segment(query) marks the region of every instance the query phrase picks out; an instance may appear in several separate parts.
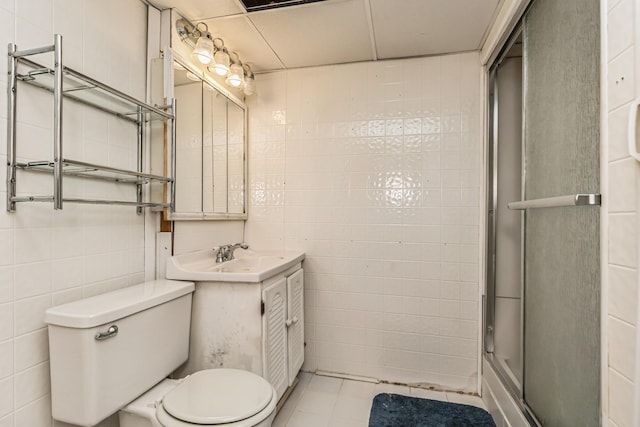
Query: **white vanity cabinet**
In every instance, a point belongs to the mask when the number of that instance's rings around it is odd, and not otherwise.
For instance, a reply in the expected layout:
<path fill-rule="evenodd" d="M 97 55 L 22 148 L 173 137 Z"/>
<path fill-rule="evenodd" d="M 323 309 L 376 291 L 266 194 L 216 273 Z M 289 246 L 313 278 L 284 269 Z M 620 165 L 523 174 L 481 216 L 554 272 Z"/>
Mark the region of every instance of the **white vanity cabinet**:
<path fill-rule="evenodd" d="M 189 360 L 175 372 L 175 376 L 182 377 L 203 369 L 220 368 L 233 368 L 247 370 L 262 376 L 273 384 L 280 399 L 293 382 L 302 365 L 304 357 L 304 311 L 303 271 L 301 261 L 287 269 L 261 282 L 216 281 L 195 281 L 195 291 L 193 295 Z"/>
<path fill-rule="evenodd" d="M 302 365 L 304 358 L 304 341 L 303 270 L 299 269 L 289 276 L 267 281 L 263 283 L 262 299 L 264 306 L 264 312 L 262 320 L 263 340 L 263 377 L 270 381 L 280 397 L 292 385 Z"/>

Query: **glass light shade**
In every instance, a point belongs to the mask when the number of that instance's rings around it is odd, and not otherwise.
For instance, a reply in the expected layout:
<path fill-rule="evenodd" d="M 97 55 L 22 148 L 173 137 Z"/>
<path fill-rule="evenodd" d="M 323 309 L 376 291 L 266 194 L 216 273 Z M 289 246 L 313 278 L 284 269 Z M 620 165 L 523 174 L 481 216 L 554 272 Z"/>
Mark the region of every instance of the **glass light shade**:
<path fill-rule="evenodd" d="M 249 96 L 254 94 L 256 89 L 256 84 L 253 75 L 247 75 L 244 80 L 245 80 L 244 93 L 245 95 Z"/>
<path fill-rule="evenodd" d="M 226 83 L 234 87 L 238 87 L 242 85 L 244 80 L 243 76 L 244 72 L 241 65 L 236 63 L 230 66 L 229 75 L 226 80 Z"/>
<path fill-rule="evenodd" d="M 189 80 L 194 81 L 201 81 L 201 78 L 192 72 L 191 71 L 187 71 L 186 74 L 186 76 Z"/>
<path fill-rule="evenodd" d="M 214 55 L 214 63 L 213 70 L 217 75 L 224 76 L 228 74 L 230 66 L 230 58 L 225 48 L 216 51 Z"/>
<path fill-rule="evenodd" d="M 198 61 L 205 65 L 210 63 L 213 58 L 213 42 L 208 34 L 208 33 L 198 38 L 197 42 L 192 54 Z"/>

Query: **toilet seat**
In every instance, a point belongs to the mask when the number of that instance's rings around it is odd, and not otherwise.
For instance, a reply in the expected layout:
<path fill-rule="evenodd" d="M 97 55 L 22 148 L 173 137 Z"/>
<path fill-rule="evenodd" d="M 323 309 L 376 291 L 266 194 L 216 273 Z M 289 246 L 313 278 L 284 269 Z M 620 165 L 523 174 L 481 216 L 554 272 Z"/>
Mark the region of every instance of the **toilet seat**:
<path fill-rule="evenodd" d="M 268 417 L 273 414 L 277 401 L 277 394 L 271 385 L 266 380 L 255 374 L 245 371 L 233 369 L 210 369 L 197 372 L 188 377 L 174 389 L 165 395 L 162 401 L 157 405 L 156 414 L 159 421 L 166 427 L 209 426 L 246 427 L 255 426 Z"/>

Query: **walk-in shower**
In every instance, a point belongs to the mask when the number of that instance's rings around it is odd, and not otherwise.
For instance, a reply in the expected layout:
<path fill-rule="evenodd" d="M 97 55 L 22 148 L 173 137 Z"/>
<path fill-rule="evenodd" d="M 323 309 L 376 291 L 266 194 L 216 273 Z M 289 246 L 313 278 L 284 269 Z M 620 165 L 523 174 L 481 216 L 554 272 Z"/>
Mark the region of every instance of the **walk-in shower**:
<path fill-rule="evenodd" d="M 546 426 L 596 426 L 600 424 L 600 392 L 599 149 L 599 65 L 599 2 L 595 0 L 534 0 L 499 57 L 489 70 L 489 128 L 487 206 L 487 284 L 485 308 L 485 366 L 520 410 L 525 423 Z"/>

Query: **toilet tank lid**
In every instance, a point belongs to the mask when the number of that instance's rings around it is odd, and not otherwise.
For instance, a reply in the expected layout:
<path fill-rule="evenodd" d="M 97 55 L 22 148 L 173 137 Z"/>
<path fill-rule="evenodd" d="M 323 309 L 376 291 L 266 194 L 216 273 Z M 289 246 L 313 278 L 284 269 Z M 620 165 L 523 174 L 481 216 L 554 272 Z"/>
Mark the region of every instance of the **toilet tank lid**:
<path fill-rule="evenodd" d="M 193 282 L 189 282 L 170 280 L 155 280 L 69 303 L 47 309 L 44 316 L 44 320 L 47 324 L 73 328 L 90 328 L 114 321 L 180 297 L 194 291 L 195 287 Z"/>

